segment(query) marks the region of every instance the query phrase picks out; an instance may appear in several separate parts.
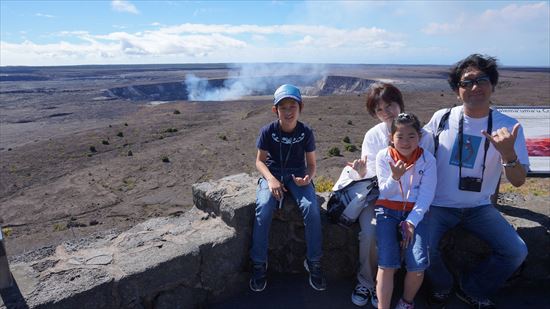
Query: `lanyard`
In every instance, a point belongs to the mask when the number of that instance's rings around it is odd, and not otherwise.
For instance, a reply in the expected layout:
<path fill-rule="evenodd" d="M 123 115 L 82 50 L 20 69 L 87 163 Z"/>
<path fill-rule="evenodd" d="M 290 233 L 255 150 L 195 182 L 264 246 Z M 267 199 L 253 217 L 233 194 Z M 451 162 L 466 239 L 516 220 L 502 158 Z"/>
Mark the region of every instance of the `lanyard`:
<path fill-rule="evenodd" d="M 462 171 L 462 159 L 463 137 L 463 129 L 464 115 L 463 110 L 461 110 L 459 124 L 458 140 L 459 146 L 458 152 L 459 158 L 459 177 L 462 178 L 461 169 Z M 485 166 L 486 157 L 490 144 L 489 140 L 485 137 L 484 150 L 484 155 L 483 159 L 482 172 L 480 179 L 482 183 L 486 164 Z M 492 109 L 489 110 L 487 129 L 488 134 L 492 134 Z"/>
<path fill-rule="evenodd" d="M 413 167 L 413 170 L 409 178 L 409 185 L 407 191 L 407 195 L 405 196 L 401 180 L 400 178 L 399 183 L 400 192 L 402 197 L 403 203 L 403 210 L 404 212 L 406 208 L 406 204 L 410 195 L 411 190 L 413 181 L 414 171 L 416 167 Z"/>
<path fill-rule="evenodd" d="M 279 154 L 281 166 L 281 181 L 284 175 L 284 169 L 285 169 L 289 159 L 294 139 L 295 139 L 296 134 L 297 130 L 297 125 L 290 140 L 290 145 L 289 147 L 284 162 L 283 160 L 282 147 L 283 141 L 282 136 L 282 132 L 281 128 L 280 123 L 278 123 L 279 135 L 279 150 L 280 150 Z"/>

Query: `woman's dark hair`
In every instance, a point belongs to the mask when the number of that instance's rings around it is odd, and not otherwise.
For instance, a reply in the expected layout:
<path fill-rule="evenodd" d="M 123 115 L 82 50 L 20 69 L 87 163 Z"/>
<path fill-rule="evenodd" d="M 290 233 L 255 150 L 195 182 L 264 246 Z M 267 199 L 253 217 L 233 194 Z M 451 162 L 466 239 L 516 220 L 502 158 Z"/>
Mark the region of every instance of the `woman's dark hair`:
<path fill-rule="evenodd" d="M 464 71 L 468 68 L 473 67 L 478 69 L 486 74 L 489 78 L 492 85 L 493 91 L 498 82 L 499 74 L 497 70 L 497 59 L 486 55 L 473 54 L 455 64 L 451 69 L 449 73 L 448 82 L 452 90 L 456 92 L 459 88 L 458 84 L 460 81 Z"/>
<path fill-rule="evenodd" d="M 413 127 L 417 132 L 420 136 L 421 134 L 421 124 L 417 116 L 411 113 L 401 113 L 392 121 L 391 128 L 391 135 L 393 136 L 395 134 L 398 125 L 405 125 Z"/>
<path fill-rule="evenodd" d="M 387 83 L 375 83 L 370 86 L 368 90 L 367 95 L 366 106 L 367 110 L 371 116 L 376 117 L 376 107 L 378 103 L 382 100 L 387 103 L 394 102 L 398 104 L 402 113 L 404 110 L 404 105 L 403 98 L 402 94 L 398 88 L 391 84 Z"/>

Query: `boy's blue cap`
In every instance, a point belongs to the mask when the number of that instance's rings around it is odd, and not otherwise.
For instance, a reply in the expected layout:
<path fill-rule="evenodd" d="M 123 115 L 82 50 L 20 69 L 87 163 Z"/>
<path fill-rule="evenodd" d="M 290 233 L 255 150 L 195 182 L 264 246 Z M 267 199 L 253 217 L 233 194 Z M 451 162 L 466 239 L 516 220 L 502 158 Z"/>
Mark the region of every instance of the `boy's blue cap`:
<path fill-rule="evenodd" d="M 300 91 L 296 86 L 289 84 L 284 84 L 277 89 L 274 94 L 274 105 L 277 106 L 280 101 L 286 98 L 291 98 L 295 100 L 300 104 L 302 104 L 302 99 Z"/>

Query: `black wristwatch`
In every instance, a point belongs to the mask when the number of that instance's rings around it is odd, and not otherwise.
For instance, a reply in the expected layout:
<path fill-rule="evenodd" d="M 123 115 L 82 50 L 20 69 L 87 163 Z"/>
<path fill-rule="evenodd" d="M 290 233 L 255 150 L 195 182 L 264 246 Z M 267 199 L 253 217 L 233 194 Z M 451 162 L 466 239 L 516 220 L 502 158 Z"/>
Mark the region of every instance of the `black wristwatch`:
<path fill-rule="evenodd" d="M 506 168 L 508 167 L 512 167 L 512 168 L 518 165 L 519 161 L 517 156 L 514 160 L 507 162 L 502 162 L 502 166 Z"/>

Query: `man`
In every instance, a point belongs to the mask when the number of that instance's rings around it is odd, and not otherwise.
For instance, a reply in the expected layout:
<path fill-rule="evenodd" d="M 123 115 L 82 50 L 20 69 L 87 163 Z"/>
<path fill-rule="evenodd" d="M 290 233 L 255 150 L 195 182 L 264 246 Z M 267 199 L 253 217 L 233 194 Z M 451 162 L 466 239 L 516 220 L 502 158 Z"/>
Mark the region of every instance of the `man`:
<path fill-rule="evenodd" d="M 442 260 L 439 248 L 439 242 L 445 232 L 459 224 L 488 243 L 492 250 L 492 255 L 469 272 L 460 276 L 456 293 L 458 298 L 475 308 L 495 308 L 488 296 L 499 288 L 524 260 L 527 254 L 527 247 L 515 230 L 503 217 L 491 202 L 491 195 L 494 193 L 502 172 L 511 184 L 518 187 L 524 183 L 529 165 L 528 156 L 523 130 L 516 120 L 490 108 L 491 103 L 490 99 L 498 82 L 497 62 L 495 58 L 473 54 L 459 62 L 451 69 L 448 80 L 451 87 L 463 105 L 449 109 L 440 110 L 435 113 L 426 128 L 435 134 L 438 181 L 435 197 L 430 210 L 430 265 L 427 274 L 433 286 L 433 291 L 428 301 L 432 305 L 443 306 L 452 292 L 453 279 Z"/>

